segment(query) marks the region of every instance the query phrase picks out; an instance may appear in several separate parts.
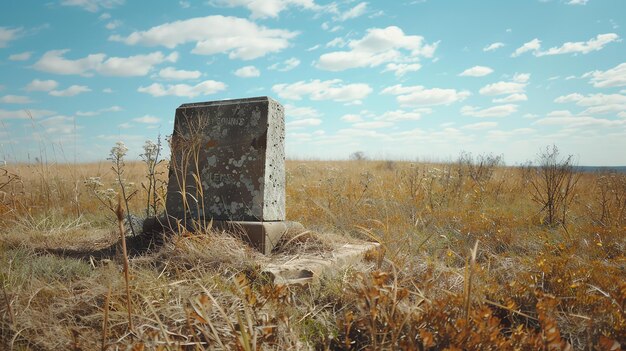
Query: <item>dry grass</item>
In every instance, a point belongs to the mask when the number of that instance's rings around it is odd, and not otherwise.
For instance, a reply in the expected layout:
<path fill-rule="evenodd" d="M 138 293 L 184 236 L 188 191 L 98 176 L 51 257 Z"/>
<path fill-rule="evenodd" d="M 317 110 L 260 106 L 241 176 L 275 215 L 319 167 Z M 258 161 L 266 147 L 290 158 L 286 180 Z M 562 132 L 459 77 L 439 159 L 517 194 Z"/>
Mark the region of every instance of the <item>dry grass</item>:
<path fill-rule="evenodd" d="M 261 272 L 268 258 L 223 233 L 181 233 L 166 240 L 158 249 L 130 255 L 129 281 L 133 328 L 129 333 L 124 279 L 120 254 L 70 256 L 71 251 L 95 252 L 116 243 L 116 225 L 113 212 L 91 195 L 83 181 L 98 176 L 106 187 L 114 188 L 115 179 L 107 163 L 78 165 L 11 165 L 0 176 L 0 349 L 42 350 L 142 349 L 196 350 L 213 349 L 458 349 L 475 350 L 536 349 L 540 350 L 573 349 L 595 350 L 618 349 L 626 343 L 626 174 L 581 174 L 565 225 L 546 225 L 540 208 L 532 199 L 520 169 L 500 166 L 478 180 L 466 164 L 419 164 L 365 161 L 339 162 L 291 161 L 287 163 L 287 218 L 303 223 L 312 232 L 286 237 L 275 256 L 328 249 L 332 241 L 363 239 L 381 242 L 385 255 L 371 258 L 377 267 L 373 272 L 357 265 L 324 277 L 306 287 L 273 286 Z M 146 176 L 143 164 L 127 163 L 125 176 L 139 191 Z M 130 201 L 131 211 L 139 215 L 145 210 L 145 194 L 140 190 Z"/>

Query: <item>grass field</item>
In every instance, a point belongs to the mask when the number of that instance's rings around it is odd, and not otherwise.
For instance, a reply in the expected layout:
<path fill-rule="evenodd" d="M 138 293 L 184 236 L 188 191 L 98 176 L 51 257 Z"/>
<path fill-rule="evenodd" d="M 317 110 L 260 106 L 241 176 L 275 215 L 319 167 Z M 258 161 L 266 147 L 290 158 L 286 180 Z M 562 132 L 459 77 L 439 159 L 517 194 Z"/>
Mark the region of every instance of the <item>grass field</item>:
<path fill-rule="evenodd" d="M 116 244 L 119 233 L 114 211 L 119 189 L 110 163 L 80 164 L 25 164 L 0 166 L 0 350 L 44 350 L 151 349 L 174 350 L 236 349 L 243 350 L 269 349 L 562 350 L 617 350 L 626 345 L 626 173 L 572 173 L 571 188 L 556 188 L 553 206 L 547 206 L 540 170 L 501 166 L 496 158 L 462 155 L 457 163 L 433 164 L 384 161 L 287 161 L 287 218 L 304 224 L 311 231 L 305 235 L 287 238 L 273 256 L 325 249 L 330 241 L 359 239 L 381 242 L 382 251 L 368 256 L 365 263 L 331 272 L 307 286 L 274 286 L 260 273 L 267 258 L 221 232 L 177 233 L 150 250 L 129 252 L 129 301 L 123 271 L 124 257 Z M 147 185 L 145 163 L 126 163 L 123 174 L 128 193 L 137 192 L 128 202 L 132 213 L 145 216 L 148 201 L 142 184 Z M 159 164 L 157 177 L 164 181 L 166 164 Z"/>

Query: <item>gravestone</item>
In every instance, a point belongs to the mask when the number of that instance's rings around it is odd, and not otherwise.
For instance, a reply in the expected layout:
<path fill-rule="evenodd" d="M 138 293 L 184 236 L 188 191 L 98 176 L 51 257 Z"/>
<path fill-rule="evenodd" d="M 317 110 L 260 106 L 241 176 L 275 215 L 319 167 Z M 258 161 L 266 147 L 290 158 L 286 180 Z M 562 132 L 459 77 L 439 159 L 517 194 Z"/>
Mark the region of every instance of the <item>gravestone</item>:
<path fill-rule="evenodd" d="M 285 196 L 284 107 L 269 97 L 252 98 L 183 104 L 176 111 L 174 126 L 171 143 L 171 155 L 166 205 L 167 215 L 189 227 L 189 223 L 211 223 L 216 227 L 240 233 L 255 247 L 265 253 L 269 253 L 285 231 L 295 224 L 285 221 Z"/>

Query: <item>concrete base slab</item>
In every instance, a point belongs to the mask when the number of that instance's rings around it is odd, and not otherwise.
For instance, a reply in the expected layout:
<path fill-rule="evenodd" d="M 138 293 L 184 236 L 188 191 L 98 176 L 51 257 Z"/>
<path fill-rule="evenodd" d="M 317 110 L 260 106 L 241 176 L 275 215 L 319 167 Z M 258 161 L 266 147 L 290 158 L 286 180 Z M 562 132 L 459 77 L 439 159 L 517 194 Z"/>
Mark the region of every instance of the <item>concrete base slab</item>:
<path fill-rule="evenodd" d="M 362 260 L 367 253 L 376 250 L 380 250 L 380 244 L 369 242 L 368 243 L 352 244 L 346 244 L 340 245 L 330 252 L 305 254 L 298 257 L 289 257 L 286 261 L 271 262 L 261 271 L 268 276 L 275 284 L 307 284 L 324 273 L 333 269 L 337 269 Z"/>
<path fill-rule="evenodd" d="M 297 222 L 289 221 L 262 222 L 242 221 L 213 221 L 213 227 L 219 230 L 223 230 L 238 236 L 243 240 L 264 254 L 270 254 L 272 250 L 287 231 L 304 231 L 305 229 L 303 225 Z"/>
<path fill-rule="evenodd" d="M 269 222 L 251 221 L 207 221 L 206 225 L 211 224 L 214 229 L 222 230 L 237 236 L 265 255 L 270 254 L 273 249 L 283 236 L 288 231 L 305 232 L 304 226 L 298 222 L 290 221 L 273 221 Z M 146 219 L 143 223 L 143 233 L 152 233 L 170 230 L 174 231 L 178 230 L 176 219 L 172 218 L 168 221 L 166 217 L 153 217 Z M 187 230 L 193 231 L 198 229 L 197 222 L 187 224 Z"/>

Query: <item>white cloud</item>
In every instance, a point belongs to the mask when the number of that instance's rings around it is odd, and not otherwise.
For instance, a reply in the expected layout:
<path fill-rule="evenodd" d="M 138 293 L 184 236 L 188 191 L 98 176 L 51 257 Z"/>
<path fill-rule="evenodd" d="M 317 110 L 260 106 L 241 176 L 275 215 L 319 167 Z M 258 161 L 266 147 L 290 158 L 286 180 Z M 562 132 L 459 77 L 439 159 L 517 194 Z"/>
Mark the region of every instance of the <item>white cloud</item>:
<path fill-rule="evenodd" d="M 14 61 L 24 61 L 29 60 L 32 54 L 32 52 L 22 52 L 24 53 L 15 54 L 8 56 L 9 60 Z"/>
<path fill-rule="evenodd" d="M 8 44 L 10 42 L 20 37 L 23 32 L 23 28 L 16 28 L 0 27 L 0 48 L 5 48 Z"/>
<path fill-rule="evenodd" d="M 161 120 L 157 117 L 149 115 L 145 115 L 143 116 L 138 118 L 134 118 L 132 121 L 145 124 L 158 124 L 160 121 Z"/>
<path fill-rule="evenodd" d="M 593 38 L 585 42 L 567 42 L 558 47 L 553 47 L 545 51 L 541 51 L 541 41 L 535 38 L 531 41 L 526 43 L 515 51 L 511 56 L 516 57 L 526 52 L 532 51 L 534 56 L 540 57 L 544 56 L 566 54 L 587 54 L 594 51 L 598 51 L 604 48 L 608 44 L 612 42 L 619 41 L 619 35 L 612 33 L 606 33 L 604 34 L 600 34 Z"/>
<path fill-rule="evenodd" d="M 336 17 L 335 19 L 339 21 L 344 21 L 358 17 L 364 14 L 367 10 L 367 3 L 365 2 L 361 2 L 352 8 Z"/>
<path fill-rule="evenodd" d="M 176 62 L 178 57 L 177 53 L 173 53 L 165 57 L 160 51 L 148 54 L 131 56 L 126 58 L 116 57 L 112 57 L 103 62 L 102 65 L 97 68 L 98 73 L 109 76 L 145 76 L 152 70 L 154 66 L 166 62 Z"/>
<path fill-rule="evenodd" d="M 591 127 L 605 127 L 626 126 L 626 120 L 612 120 L 592 117 L 581 115 L 573 115 L 569 110 L 563 110 L 561 111 L 553 111 L 545 117 L 534 122 L 534 124 L 541 125 L 553 125 L 562 126 L 570 128 Z"/>
<path fill-rule="evenodd" d="M 485 118 L 492 117 L 505 117 L 517 112 L 518 106 L 514 104 L 505 104 L 482 109 L 476 107 L 470 106 L 463 106 L 460 111 L 462 115 L 477 117 Z"/>
<path fill-rule="evenodd" d="M 458 101 L 462 101 L 472 94 L 467 90 L 459 91 L 455 89 L 450 89 L 434 88 L 428 89 L 421 86 L 409 86 L 396 85 L 385 88 L 382 92 L 382 94 L 386 94 L 397 95 L 396 100 L 403 106 L 419 106 L 442 105 L 447 105 Z"/>
<path fill-rule="evenodd" d="M 341 37 L 337 37 L 326 43 L 325 47 L 342 47 L 346 45 L 346 44 L 345 40 Z"/>
<path fill-rule="evenodd" d="M 343 115 L 340 119 L 343 121 L 351 123 L 357 122 L 361 122 L 363 120 L 361 116 L 356 114 L 345 114 L 347 115 Z"/>
<path fill-rule="evenodd" d="M 59 97 L 71 97 L 82 93 L 89 92 L 92 90 L 86 86 L 73 85 L 63 90 L 53 90 L 49 92 L 49 95 Z"/>
<path fill-rule="evenodd" d="M 500 42 L 496 42 L 489 45 L 484 48 L 483 47 L 483 51 L 487 52 L 489 51 L 493 51 L 498 49 L 504 46 L 504 43 Z"/>
<path fill-rule="evenodd" d="M 516 93 L 507 96 L 503 98 L 497 98 L 492 100 L 492 102 L 497 103 L 511 103 L 516 102 L 527 101 L 528 99 L 526 95 L 527 94 L 520 93 Z"/>
<path fill-rule="evenodd" d="M 228 53 L 230 59 L 238 59 L 249 60 L 264 56 L 269 53 L 279 52 L 289 46 L 289 40 L 295 37 L 298 33 L 285 30 L 267 28 L 245 19 L 233 17 L 217 16 L 207 16 L 166 23 L 151 28 L 145 31 L 134 32 L 125 38 L 117 35 L 110 36 L 108 40 L 123 42 L 129 45 L 164 46 L 171 49 L 179 45 L 195 41 L 195 47 L 191 52 L 200 55 L 212 55 L 220 53 Z"/>
<path fill-rule="evenodd" d="M 620 64 L 613 68 L 609 69 L 605 71 L 597 71 L 599 70 L 589 72 L 583 76 L 585 77 L 590 77 L 590 83 L 592 83 L 594 87 L 599 88 L 617 87 L 621 87 L 626 86 L 626 62 Z"/>
<path fill-rule="evenodd" d="M 353 124 L 352 123 L 352 127 L 360 129 L 378 129 L 393 126 L 393 122 L 383 121 L 369 121 L 365 122 L 357 122 Z"/>
<path fill-rule="evenodd" d="M 217 81 L 207 80 L 193 86 L 185 84 L 168 85 L 164 86 L 164 84 L 154 83 L 146 87 L 142 86 L 138 88 L 138 92 L 146 93 L 156 97 L 166 96 L 170 95 L 171 96 L 188 97 L 190 98 L 202 95 L 210 95 L 226 89 L 226 84 Z"/>
<path fill-rule="evenodd" d="M 91 54 L 84 58 L 75 60 L 68 60 L 62 56 L 70 50 L 66 49 L 64 50 L 54 50 L 46 52 L 33 66 L 35 69 L 46 72 L 58 74 L 64 74 L 68 75 L 73 74 L 86 75 L 97 68 L 107 56 L 103 54 Z"/>
<path fill-rule="evenodd" d="M 464 129 L 474 130 L 478 130 L 491 129 L 497 127 L 498 123 L 496 122 L 479 122 L 477 123 L 469 124 L 462 127 Z"/>
<path fill-rule="evenodd" d="M 520 94 L 524 93 L 529 80 L 530 76 L 529 74 L 515 74 L 512 81 L 501 81 L 484 86 L 478 91 L 482 95 L 503 95 Z"/>
<path fill-rule="evenodd" d="M 275 63 L 268 67 L 268 69 L 273 70 L 281 71 L 284 72 L 289 71 L 300 65 L 301 61 L 298 59 L 294 57 L 291 58 L 286 60 L 281 63 Z"/>
<path fill-rule="evenodd" d="M 35 79 L 29 83 L 25 88 L 26 91 L 50 91 L 57 88 L 58 84 L 59 83 L 53 80 L 43 80 Z"/>
<path fill-rule="evenodd" d="M 119 112 L 123 110 L 120 106 L 110 106 L 112 107 L 100 109 L 95 111 L 77 111 L 76 114 L 78 116 L 87 117 L 99 115 L 103 113 L 110 112 Z"/>
<path fill-rule="evenodd" d="M 115 20 L 108 22 L 105 26 L 105 28 L 109 30 L 113 30 L 121 26 L 122 24 L 123 23 L 119 20 Z"/>
<path fill-rule="evenodd" d="M 118 125 L 118 128 L 123 129 L 128 129 L 132 128 L 133 125 L 131 123 L 125 122 L 126 123 L 122 123 Z"/>
<path fill-rule="evenodd" d="M 37 110 L 27 109 L 12 111 L 0 109 L 0 120 L 7 119 L 28 119 L 31 117 L 35 119 L 52 115 L 56 113 L 56 112 L 48 110 Z"/>
<path fill-rule="evenodd" d="M 396 64 L 398 63 L 388 63 L 383 71 L 383 72 L 392 71 L 394 72 L 397 77 L 401 77 L 405 75 L 406 73 L 411 72 L 418 71 L 422 66 L 418 63 L 406 64 L 402 63 Z"/>
<path fill-rule="evenodd" d="M 301 100 L 303 96 L 308 96 L 312 100 L 331 100 L 341 102 L 354 102 L 359 101 L 367 96 L 372 92 L 372 88 L 368 85 L 363 83 L 349 84 L 343 84 L 342 80 L 336 79 L 323 81 L 316 79 L 317 80 L 301 81 L 290 84 L 277 84 L 272 87 L 273 91 L 283 98 L 293 100 Z"/>
<path fill-rule="evenodd" d="M 285 108 L 285 113 L 287 117 L 291 117 L 299 119 L 302 118 L 316 118 L 321 116 L 321 113 L 315 109 L 310 107 L 297 107 L 291 104 L 287 104 L 283 107 Z"/>
<path fill-rule="evenodd" d="M 460 72 L 459 76 L 480 77 L 488 75 L 492 73 L 493 71 L 494 70 L 489 67 L 483 66 L 475 66 L 464 70 L 461 74 Z"/>
<path fill-rule="evenodd" d="M 557 97 L 553 102 L 560 103 L 575 103 L 579 106 L 588 107 L 582 114 L 583 115 L 609 114 L 610 113 L 618 114 L 623 111 L 626 111 L 626 95 L 618 94 L 591 94 L 586 96 L 576 93 Z"/>
<path fill-rule="evenodd" d="M 332 71 L 340 71 L 352 68 L 363 67 L 373 67 L 378 66 L 384 63 L 413 63 L 421 57 L 432 58 L 439 42 L 430 45 L 424 43 L 424 37 L 415 35 L 405 35 L 402 29 L 395 26 L 391 26 L 386 28 L 376 28 L 368 29 L 366 34 L 363 38 L 356 40 L 351 40 L 348 44 L 350 51 L 340 51 L 332 52 L 321 55 L 316 65 L 320 69 Z"/>
<path fill-rule="evenodd" d="M 588 1 L 589 0 L 570 0 L 566 3 L 569 5 L 586 5 Z"/>
<path fill-rule="evenodd" d="M 293 121 L 288 122 L 286 123 L 286 127 L 291 128 L 301 128 L 306 127 L 317 126 L 321 124 L 323 120 L 316 118 L 308 118 L 306 119 L 301 119 Z"/>
<path fill-rule="evenodd" d="M 250 66 L 245 66 L 238 69 L 234 72 L 235 75 L 242 78 L 246 78 L 259 77 L 261 74 L 259 70 L 255 66 L 249 65 Z"/>
<path fill-rule="evenodd" d="M 106 12 L 104 13 L 102 13 L 98 18 L 101 20 L 106 20 L 111 18 L 111 14 Z"/>
<path fill-rule="evenodd" d="M 63 0 L 60 5 L 67 6 L 75 6 L 80 7 L 87 11 L 92 12 L 96 12 L 102 9 L 110 9 L 124 4 L 125 0 Z"/>
<path fill-rule="evenodd" d="M 541 46 L 541 42 L 539 39 L 535 38 L 535 39 L 525 43 L 520 47 L 516 49 L 514 53 L 511 54 L 511 57 L 517 57 L 526 52 L 533 51 L 537 52 L 539 50 Z"/>
<path fill-rule="evenodd" d="M 77 128 L 72 121 L 74 121 L 73 117 L 65 116 L 61 115 L 57 115 L 43 120 L 38 123 L 45 128 L 46 133 L 50 134 L 54 134 L 56 137 L 60 134 L 73 134 Z"/>
<path fill-rule="evenodd" d="M 0 98 L 0 103 L 13 104 L 26 104 L 34 102 L 27 96 L 10 95 L 6 95 Z"/>
<path fill-rule="evenodd" d="M 187 80 L 200 78 L 202 74 L 200 71 L 178 70 L 173 67 L 167 67 L 160 70 L 158 76 L 161 78 L 169 80 Z"/>
<path fill-rule="evenodd" d="M 143 76 L 148 74 L 152 70 L 154 66 L 166 62 L 175 62 L 179 56 L 176 52 L 166 56 L 159 52 L 154 52 L 149 54 L 126 57 L 111 57 L 107 59 L 105 54 L 91 54 L 83 58 L 74 60 L 67 59 L 62 56 L 70 50 L 54 50 L 46 52 L 33 66 L 37 70 L 55 74 L 91 76 L 95 72 L 109 76 Z"/>
<path fill-rule="evenodd" d="M 416 109 L 418 110 L 409 111 L 399 110 L 387 111 L 381 115 L 375 118 L 378 120 L 391 122 L 404 121 L 416 121 L 421 119 L 422 115 L 426 113 L 430 113 L 432 111 L 429 109 Z"/>
<path fill-rule="evenodd" d="M 586 96 L 576 93 L 557 97 L 553 102 L 560 103 L 570 103 L 574 102 L 580 106 L 596 106 L 601 105 L 622 104 L 626 104 L 626 95 L 618 94 L 590 94 Z"/>
<path fill-rule="evenodd" d="M 315 11 L 319 11 L 325 8 L 314 3 L 314 0 L 213 0 L 208 2 L 215 6 L 237 7 L 240 6 L 246 7 L 251 13 L 251 17 L 255 19 L 258 18 L 277 18 L 281 12 L 285 11 L 288 7 L 295 6 L 305 9 Z"/>
<path fill-rule="evenodd" d="M 113 90 L 110 88 L 105 88 L 101 91 L 104 93 L 108 93 L 107 94 L 113 93 Z"/>

